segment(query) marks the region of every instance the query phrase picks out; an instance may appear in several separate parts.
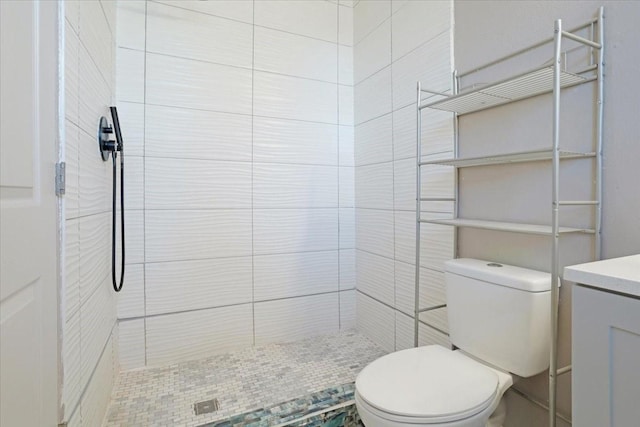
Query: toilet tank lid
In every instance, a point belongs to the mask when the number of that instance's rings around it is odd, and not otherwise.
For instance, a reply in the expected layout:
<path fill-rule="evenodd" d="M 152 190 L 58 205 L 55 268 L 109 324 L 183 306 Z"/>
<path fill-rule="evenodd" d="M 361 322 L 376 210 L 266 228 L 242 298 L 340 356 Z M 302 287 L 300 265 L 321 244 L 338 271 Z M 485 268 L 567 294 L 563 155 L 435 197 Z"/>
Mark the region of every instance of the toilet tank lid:
<path fill-rule="evenodd" d="M 462 276 L 516 289 L 529 292 L 544 292 L 550 290 L 551 278 L 551 274 L 544 272 L 489 261 L 466 258 L 447 260 L 445 263 L 445 271 Z"/>

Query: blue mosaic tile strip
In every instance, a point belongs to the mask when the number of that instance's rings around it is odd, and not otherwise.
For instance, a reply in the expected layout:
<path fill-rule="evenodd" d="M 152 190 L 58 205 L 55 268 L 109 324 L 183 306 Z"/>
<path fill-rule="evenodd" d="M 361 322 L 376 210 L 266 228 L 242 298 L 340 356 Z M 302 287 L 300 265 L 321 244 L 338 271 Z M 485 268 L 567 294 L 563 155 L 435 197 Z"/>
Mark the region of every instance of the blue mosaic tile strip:
<path fill-rule="evenodd" d="M 353 382 L 339 386 L 330 388 L 271 406 L 250 411 L 222 420 L 204 424 L 198 427 L 263 427 L 281 425 L 300 427 L 351 427 L 362 426 L 353 401 L 355 389 Z"/>

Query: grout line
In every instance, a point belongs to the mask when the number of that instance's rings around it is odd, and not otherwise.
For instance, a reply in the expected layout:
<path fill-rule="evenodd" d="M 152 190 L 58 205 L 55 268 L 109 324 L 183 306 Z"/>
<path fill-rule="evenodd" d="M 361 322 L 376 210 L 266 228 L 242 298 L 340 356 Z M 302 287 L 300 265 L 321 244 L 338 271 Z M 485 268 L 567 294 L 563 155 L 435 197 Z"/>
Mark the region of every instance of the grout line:
<path fill-rule="evenodd" d="M 205 307 L 186 309 L 169 312 L 156 313 L 148 314 L 144 316 L 135 316 L 116 319 L 118 321 L 130 321 L 144 319 L 148 319 L 177 314 L 181 314 L 213 310 L 224 308 L 235 307 L 250 305 L 254 306 L 257 304 L 304 298 L 326 295 L 339 294 L 344 292 L 348 292 L 356 290 L 356 288 L 349 288 L 349 289 L 320 292 L 275 298 L 271 298 L 247 301 L 236 303 L 227 304 Z"/>
<path fill-rule="evenodd" d="M 327 253 L 339 251 L 341 249 L 335 248 L 331 249 L 314 250 L 291 252 L 275 252 L 255 254 L 238 255 L 215 257 L 180 259 L 175 259 L 155 261 L 145 261 L 144 265 L 157 264 L 165 264 L 185 262 L 218 260 L 231 259 L 239 259 L 253 257 L 262 257 L 288 255 L 309 254 Z M 345 250 L 355 250 L 355 248 L 341 248 Z M 132 263 L 126 265 L 138 265 L 143 263 Z"/>
<path fill-rule="evenodd" d="M 214 17 L 242 24 L 248 25 L 252 25 L 255 27 L 263 28 L 279 32 L 293 35 L 317 41 L 333 44 L 338 44 L 336 37 L 336 42 L 330 41 L 323 39 L 303 34 L 297 33 L 292 32 L 278 28 L 263 25 L 255 24 L 255 1 L 253 8 L 253 18 L 252 23 L 224 16 L 192 9 L 187 8 L 173 4 L 168 4 L 161 2 L 150 0 L 154 3 L 169 7 L 180 9 L 193 13 Z"/>
<path fill-rule="evenodd" d="M 356 292 L 377 302 L 392 310 L 394 314 L 394 328 L 395 326 L 395 314 L 398 313 L 410 318 L 413 319 L 413 316 L 408 315 L 400 309 L 396 308 L 389 304 L 359 289 L 356 289 Z M 422 320 L 419 320 L 419 323 L 432 329 L 437 333 L 443 335 L 440 331 L 429 324 Z M 394 330 L 394 338 L 395 336 L 395 328 Z"/>
<path fill-rule="evenodd" d="M 341 272 L 340 239 L 341 232 L 340 209 L 340 169 L 338 166 L 337 170 L 337 190 L 338 212 L 338 283 L 338 289 L 341 289 Z M 336 102 L 337 106 L 337 135 L 338 143 L 337 158 L 336 160 L 339 166 L 340 162 L 340 85 L 336 86 L 337 92 L 337 98 Z M 340 83 L 340 52 L 339 45 L 336 45 L 336 59 L 337 57 L 336 65 L 336 81 Z M 342 330 L 342 318 L 340 294 L 338 292 L 338 330 Z M 338 5 L 336 13 L 336 40 L 339 41 L 340 17 L 340 8 Z"/>
<path fill-rule="evenodd" d="M 147 29 L 148 7 L 148 3 L 145 1 L 145 22 L 144 61 L 143 112 L 142 147 L 143 158 L 146 157 L 146 107 L 147 95 L 146 91 L 147 81 L 147 57 L 146 53 L 147 45 Z M 144 366 L 148 366 L 147 326 L 146 317 L 147 312 L 146 273 L 146 263 L 143 263 L 143 307 L 145 318 L 143 321 L 144 343 Z M 147 250 L 146 245 L 146 187 L 147 183 L 146 176 L 146 162 L 144 159 L 142 163 L 143 173 L 142 179 L 143 181 L 143 216 L 142 220 L 143 250 L 143 261 L 146 261 L 146 254 Z"/>
<path fill-rule="evenodd" d="M 108 345 L 114 338 L 113 334 L 116 326 L 118 323 L 118 319 L 116 318 L 109 332 L 108 337 L 102 346 L 101 350 L 100 355 L 97 359 L 96 363 L 93 367 L 87 381 L 82 388 L 78 395 L 78 400 L 70 412 L 68 418 L 65 414 L 66 421 L 69 421 L 76 413 L 76 411 L 80 410 L 83 397 L 84 397 L 93 379 L 99 365 L 102 359 L 106 352 Z M 114 384 L 116 379 L 114 378 Z M 113 345 L 112 348 L 113 351 Z"/>
<path fill-rule="evenodd" d="M 249 71 L 256 71 L 262 73 L 275 75 L 315 82 L 330 84 L 338 84 L 338 81 L 331 81 L 314 78 L 283 73 L 260 68 L 250 67 L 212 61 L 204 59 L 182 56 L 160 52 L 148 51 L 147 54 L 155 55 L 167 58 L 171 58 L 207 64 L 218 65 L 218 66 L 227 67 Z M 140 52 L 139 50 L 128 48 L 130 51 L 131 50 Z M 353 86 L 344 84 L 343 86 Z M 336 45 L 334 42 L 330 44 Z M 124 48 L 119 49 L 128 49 Z"/>
<path fill-rule="evenodd" d="M 392 179 L 392 191 L 393 225 L 393 256 L 394 260 L 393 267 L 393 289 L 394 307 L 397 307 L 397 288 L 395 263 L 396 255 L 396 230 L 395 193 L 396 189 L 395 180 L 395 157 L 394 136 L 393 127 L 394 129 L 393 113 L 391 113 L 391 135 Z M 391 66 L 390 70 L 391 78 L 391 109 L 393 112 L 393 97 L 394 93 L 393 88 L 393 36 L 393 19 L 391 19 L 393 15 L 393 6 L 392 2 L 389 2 L 390 12 L 390 53 Z M 398 350 L 397 341 L 397 326 L 396 317 L 394 314 L 394 349 Z"/>
<path fill-rule="evenodd" d="M 255 194 L 254 187 L 254 169 L 255 165 L 254 160 L 254 139 L 255 134 L 254 125 L 254 115 L 255 71 L 255 0 L 252 0 L 252 60 L 251 77 L 252 81 L 251 92 L 251 244 L 252 282 L 252 328 L 253 346 L 256 346 L 256 333 L 255 310 L 255 256 L 254 236 L 255 232 L 254 221 L 254 198 Z"/>
<path fill-rule="evenodd" d="M 244 164 L 251 165 L 252 163 L 258 165 L 272 165 L 295 166 L 310 166 L 330 168 L 346 167 L 348 166 L 342 166 L 335 164 L 330 164 L 292 162 L 259 161 L 253 162 L 250 160 L 242 160 L 218 158 L 187 157 L 166 156 L 154 155 L 145 155 L 144 158 L 157 159 L 184 160 L 189 160 L 207 162 L 232 163 L 235 164 Z M 139 156 L 129 155 L 128 157 L 143 157 Z"/>
<path fill-rule="evenodd" d="M 268 116 L 266 115 L 241 113 L 228 111 L 206 109 L 200 108 L 180 106 L 164 104 L 154 103 L 146 103 L 150 106 L 170 108 L 186 110 L 191 111 L 199 111 L 212 113 L 225 114 L 229 114 L 248 117 L 252 116 L 260 118 L 273 119 L 278 120 L 300 122 L 304 123 L 319 124 L 330 125 L 332 126 L 338 124 L 336 123 L 319 121 L 306 120 L 302 119 L 298 119 L 287 117 Z M 125 101 L 123 102 L 136 103 L 129 101 Z"/>
<path fill-rule="evenodd" d="M 359 248 L 354 249 L 358 251 L 371 255 L 386 259 L 395 262 L 401 262 L 415 267 L 415 263 L 413 263 L 405 261 L 399 259 L 395 259 L 388 256 L 379 254 L 380 253 L 371 252 L 371 251 Z M 444 273 L 444 271 L 438 270 L 434 268 L 425 266 L 426 265 L 422 264 L 420 266 L 421 269 L 425 269 L 436 272 L 440 273 Z"/>

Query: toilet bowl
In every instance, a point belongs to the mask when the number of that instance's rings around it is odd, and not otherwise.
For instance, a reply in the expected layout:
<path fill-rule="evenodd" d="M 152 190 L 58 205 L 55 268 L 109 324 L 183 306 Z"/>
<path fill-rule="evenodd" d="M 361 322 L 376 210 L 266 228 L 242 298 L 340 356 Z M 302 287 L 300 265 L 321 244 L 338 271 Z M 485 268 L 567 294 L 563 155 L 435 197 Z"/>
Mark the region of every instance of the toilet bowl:
<path fill-rule="evenodd" d="M 432 345 L 395 352 L 376 360 L 361 371 L 356 380 L 355 400 L 359 415 L 366 427 L 387 427 L 409 425 L 413 426 L 484 427 L 498 406 L 504 393 L 514 382 L 511 375 L 478 362 L 460 351 L 453 351 L 437 345 Z M 501 426 L 501 420 L 493 420 L 491 426 Z"/>
<path fill-rule="evenodd" d="M 549 368 L 550 277 L 548 273 L 481 260 L 469 259 L 456 259 L 445 262 L 445 276 L 449 339 L 458 350 L 452 350 L 436 345 L 408 349 L 385 355 L 364 368 L 356 379 L 355 401 L 360 416 L 366 427 L 430 426 L 457 427 L 501 427 L 506 415 L 506 404 L 502 399 L 505 392 L 513 383 L 515 377 L 531 377 Z"/>

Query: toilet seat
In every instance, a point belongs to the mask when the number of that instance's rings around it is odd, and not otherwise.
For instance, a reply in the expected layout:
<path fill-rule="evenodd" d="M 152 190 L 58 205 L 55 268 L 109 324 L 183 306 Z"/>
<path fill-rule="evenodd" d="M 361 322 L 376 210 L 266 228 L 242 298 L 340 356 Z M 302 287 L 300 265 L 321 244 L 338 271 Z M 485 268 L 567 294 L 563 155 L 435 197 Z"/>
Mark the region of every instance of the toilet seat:
<path fill-rule="evenodd" d="M 356 399 L 370 411 L 385 419 L 400 423 L 427 424 L 452 422 L 474 416 L 486 409 L 496 400 L 500 381 L 497 373 L 492 369 L 466 356 L 458 351 L 452 351 L 437 345 L 433 345 L 405 350 L 389 354 L 375 361 L 363 369 L 356 379 Z"/>

